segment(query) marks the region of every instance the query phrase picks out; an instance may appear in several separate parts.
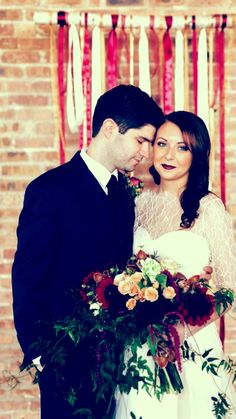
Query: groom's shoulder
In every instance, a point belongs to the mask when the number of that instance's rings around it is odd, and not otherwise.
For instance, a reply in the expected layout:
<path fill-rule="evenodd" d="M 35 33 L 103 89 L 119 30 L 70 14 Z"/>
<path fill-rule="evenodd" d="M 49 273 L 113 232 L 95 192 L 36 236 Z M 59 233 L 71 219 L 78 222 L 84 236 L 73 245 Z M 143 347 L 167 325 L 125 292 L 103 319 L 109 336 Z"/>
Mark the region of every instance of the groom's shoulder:
<path fill-rule="evenodd" d="M 68 182 L 72 181 L 74 175 L 77 171 L 74 170 L 74 166 L 75 161 L 80 159 L 78 151 L 71 160 L 63 164 L 48 170 L 37 177 L 30 182 L 27 188 L 49 188 L 53 187 L 54 188 L 58 186 L 59 188 L 65 184 L 68 185 Z M 78 170 L 78 176 L 79 174 L 79 168 Z"/>

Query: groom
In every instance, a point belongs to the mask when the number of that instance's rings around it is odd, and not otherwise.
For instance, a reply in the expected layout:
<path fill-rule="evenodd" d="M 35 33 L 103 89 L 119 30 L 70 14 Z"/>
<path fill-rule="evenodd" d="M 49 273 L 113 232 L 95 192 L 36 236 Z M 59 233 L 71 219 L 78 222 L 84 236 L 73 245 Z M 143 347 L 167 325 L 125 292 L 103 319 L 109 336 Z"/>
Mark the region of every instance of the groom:
<path fill-rule="evenodd" d="M 23 367 L 33 363 L 37 366 L 41 396 L 41 419 L 72 419 L 72 411 L 61 394 L 57 392 L 55 372 L 47 360 L 45 347 L 36 346 L 35 342 L 52 340 L 52 322 L 71 314 L 72 300 L 70 289 L 79 288 L 82 280 L 90 271 L 103 270 L 115 264 L 124 265 L 132 252 L 132 245 L 134 214 L 134 203 L 126 187 L 125 177 L 118 170 L 131 172 L 143 158 L 147 158 L 158 127 L 164 122 L 163 111 L 146 93 L 131 85 L 120 85 L 103 94 L 98 100 L 93 117 L 93 139 L 88 149 L 77 152 L 71 161 L 40 176 L 29 184 L 26 190 L 23 209 L 20 215 L 17 232 L 18 244 L 12 271 L 14 320 L 18 339 L 24 354 Z M 78 385 L 81 376 L 85 376 L 90 364 L 89 352 L 78 344 L 78 349 L 71 354 L 64 367 L 64 377 L 69 385 Z M 77 402 L 79 409 L 89 405 L 92 413 L 88 417 L 100 419 L 105 417 L 106 404 L 102 403 L 95 408 L 95 397 L 90 384 L 85 384 Z M 116 202 L 112 201 L 112 190 L 115 190 Z"/>

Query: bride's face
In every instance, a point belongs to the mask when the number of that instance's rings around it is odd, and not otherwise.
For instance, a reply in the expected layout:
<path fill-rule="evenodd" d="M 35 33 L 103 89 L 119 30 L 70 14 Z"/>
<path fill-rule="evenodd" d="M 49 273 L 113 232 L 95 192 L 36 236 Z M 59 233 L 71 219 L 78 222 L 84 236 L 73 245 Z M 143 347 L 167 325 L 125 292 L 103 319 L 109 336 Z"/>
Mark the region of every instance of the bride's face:
<path fill-rule="evenodd" d="M 167 121 L 158 129 L 156 139 L 153 148 L 153 154 L 154 166 L 160 176 L 161 180 L 174 181 L 179 181 L 180 186 L 185 186 L 187 182 L 189 171 L 192 161 L 192 153 L 189 146 L 184 139 L 181 131 L 178 126 L 171 122 Z"/>

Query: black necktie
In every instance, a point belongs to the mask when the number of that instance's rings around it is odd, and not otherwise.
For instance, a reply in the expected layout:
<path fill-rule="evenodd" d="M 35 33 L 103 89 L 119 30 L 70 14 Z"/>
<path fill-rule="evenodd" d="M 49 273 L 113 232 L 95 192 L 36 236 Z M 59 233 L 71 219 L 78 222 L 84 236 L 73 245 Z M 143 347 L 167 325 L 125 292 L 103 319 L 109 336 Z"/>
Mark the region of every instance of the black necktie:
<path fill-rule="evenodd" d="M 109 182 L 107 183 L 108 195 L 109 199 L 113 202 L 117 199 L 118 191 L 118 183 L 117 179 L 115 175 L 111 175 Z"/>

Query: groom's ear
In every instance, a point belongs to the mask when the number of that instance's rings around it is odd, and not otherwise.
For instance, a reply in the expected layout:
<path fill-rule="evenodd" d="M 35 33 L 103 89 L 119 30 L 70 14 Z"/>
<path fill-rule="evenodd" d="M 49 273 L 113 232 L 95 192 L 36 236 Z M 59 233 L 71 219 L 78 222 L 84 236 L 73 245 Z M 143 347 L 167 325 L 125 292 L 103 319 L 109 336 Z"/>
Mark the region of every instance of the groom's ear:
<path fill-rule="evenodd" d="M 104 136 L 109 139 L 111 137 L 119 132 L 119 128 L 115 121 L 113 119 L 109 118 L 108 118 L 103 121 L 103 123 L 101 129 Z"/>

